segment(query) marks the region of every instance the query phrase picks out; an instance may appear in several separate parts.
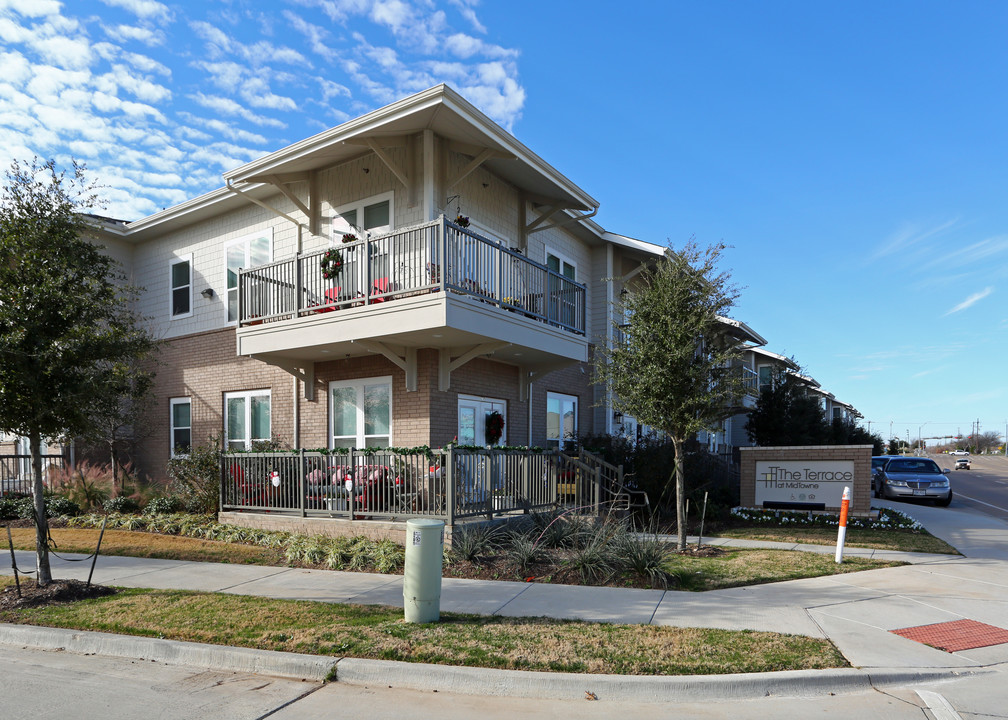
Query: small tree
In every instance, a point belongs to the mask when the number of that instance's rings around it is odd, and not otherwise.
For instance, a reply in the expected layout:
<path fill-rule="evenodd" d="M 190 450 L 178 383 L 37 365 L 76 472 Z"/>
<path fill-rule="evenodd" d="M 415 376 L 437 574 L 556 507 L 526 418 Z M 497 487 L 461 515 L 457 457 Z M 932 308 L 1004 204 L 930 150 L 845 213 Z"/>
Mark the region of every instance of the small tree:
<path fill-rule="evenodd" d="M 642 272 L 632 291 L 617 304 L 615 316 L 632 318 L 628 328 L 621 328 L 622 342 L 599 350 L 595 381 L 604 383 L 613 398 L 614 407 L 669 435 L 675 450 L 675 460 L 666 490 L 675 487 L 679 548 L 686 549 L 684 445 L 700 431 L 714 431 L 723 420 L 736 412 L 745 387 L 740 365 L 736 361 L 741 353 L 740 342 L 731 335 L 724 320 L 738 296 L 728 273 L 717 270 L 725 245 L 718 244 L 701 251 L 692 240 L 680 251 L 667 250 L 662 258 Z"/>
<path fill-rule="evenodd" d="M 774 370 L 771 385 L 762 390 L 755 406 L 749 413 L 745 429 L 750 440 L 760 446 L 826 445 L 829 428 L 823 411 L 816 398 L 806 395 L 806 387 L 800 378 L 782 368 Z"/>
<path fill-rule="evenodd" d="M 58 172 L 52 160 L 42 164 L 36 159 L 29 163 L 13 163 L 0 197 L 0 397 L 0 430 L 28 437 L 32 459 L 38 583 L 44 586 L 52 581 L 48 555 L 48 525 L 45 512 L 41 446 L 44 439 L 67 438 L 88 434 L 96 402 L 108 397 L 121 367 L 147 355 L 155 344 L 130 306 L 136 291 L 129 288 L 115 261 L 86 237 L 94 233 L 92 221 L 83 211 L 99 206 L 95 185 L 85 180 L 84 168 L 75 162 L 71 173 Z"/>

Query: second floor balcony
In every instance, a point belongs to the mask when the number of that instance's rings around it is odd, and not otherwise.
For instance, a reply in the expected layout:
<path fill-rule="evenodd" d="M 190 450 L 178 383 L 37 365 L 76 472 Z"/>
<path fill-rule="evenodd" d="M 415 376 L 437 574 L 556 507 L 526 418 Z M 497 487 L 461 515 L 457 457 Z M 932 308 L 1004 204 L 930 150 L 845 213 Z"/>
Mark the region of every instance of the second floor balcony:
<path fill-rule="evenodd" d="M 362 239 L 240 271 L 238 279 L 238 352 L 271 361 L 322 360 L 366 353 L 370 341 L 400 348 L 439 348 L 500 347 L 499 359 L 532 368 L 587 359 L 585 286 L 443 217 L 374 238 Z"/>

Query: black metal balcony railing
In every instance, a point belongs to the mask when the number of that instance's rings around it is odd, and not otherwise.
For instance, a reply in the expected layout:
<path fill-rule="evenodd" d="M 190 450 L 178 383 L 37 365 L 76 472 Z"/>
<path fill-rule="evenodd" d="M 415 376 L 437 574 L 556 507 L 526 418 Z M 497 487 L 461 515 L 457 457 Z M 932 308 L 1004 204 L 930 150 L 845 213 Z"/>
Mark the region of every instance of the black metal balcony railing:
<path fill-rule="evenodd" d="M 390 301 L 399 298 L 437 291 L 469 295 L 499 307 L 583 335 L 585 331 L 585 286 L 471 231 L 461 227 L 441 216 L 438 220 L 337 247 L 343 258 L 342 270 L 332 280 L 322 277 L 323 250 L 240 271 L 238 283 L 240 325 L 244 326 Z"/>

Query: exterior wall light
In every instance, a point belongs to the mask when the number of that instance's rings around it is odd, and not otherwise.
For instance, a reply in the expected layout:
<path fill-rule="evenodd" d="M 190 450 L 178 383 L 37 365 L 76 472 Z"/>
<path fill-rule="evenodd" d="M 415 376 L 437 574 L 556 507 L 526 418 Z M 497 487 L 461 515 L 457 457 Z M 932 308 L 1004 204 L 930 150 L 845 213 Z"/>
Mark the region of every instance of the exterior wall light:
<path fill-rule="evenodd" d="M 211 288 L 206 288 L 201 292 L 201 296 L 206 299 L 211 299 L 214 295 L 214 290 Z"/>

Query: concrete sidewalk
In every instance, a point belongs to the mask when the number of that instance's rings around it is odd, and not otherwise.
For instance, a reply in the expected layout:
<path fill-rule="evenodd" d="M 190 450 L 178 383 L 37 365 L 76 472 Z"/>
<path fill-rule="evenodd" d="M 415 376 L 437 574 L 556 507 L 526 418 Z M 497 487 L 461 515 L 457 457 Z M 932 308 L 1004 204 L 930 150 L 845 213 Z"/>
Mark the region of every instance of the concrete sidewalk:
<path fill-rule="evenodd" d="M 702 593 L 551 585 L 532 583 L 443 579 L 441 611 L 510 616 L 541 616 L 604 622 L 769 631 L 830 638 L 855 669 L 693 678 L 635 678 L 592 676 L 593 687 L 604 687 L 609 697 L 732 697 L 840 692 L 987 672 L 1008 661 L 1008 643 L 947 653 L 895 634 L 892 630 L 965 620 L 1008 630 L 1008 524 L 959 507 L 939 508 L 874 501 L 900 509 L 963 552 L 964 556 L 932 555 L 849 549 L 845 554 L 907 561 L 908 566 Z M 319 659 L 235 649 L 234 660 L 225 660 L 226 651 L 185 643 L 7 626 L 0 628 L 0 642 L 22 646 L 63 648 L 231 668 L 243 671 L 320 679 L 335 665 L 339 681 L 480 694 L 562 697 L 566 688 L 578 688 L 573 695 L 583 695 L 585 676 L 484 670 L 348 659 L 319 663 Z M 279 598 L 402 606 L 402 576 L 101 556 L 92 581 L 103 585 L 209 591 Z M 833 554 L 835 548 L 710 538 L 704 542 L 728 546 L 768 546 Z M 53 559 L 53 576 L 86 579 L 90 564 Z M 34 553 L 18 552 L 18 566 L 33 567 Z"/>

